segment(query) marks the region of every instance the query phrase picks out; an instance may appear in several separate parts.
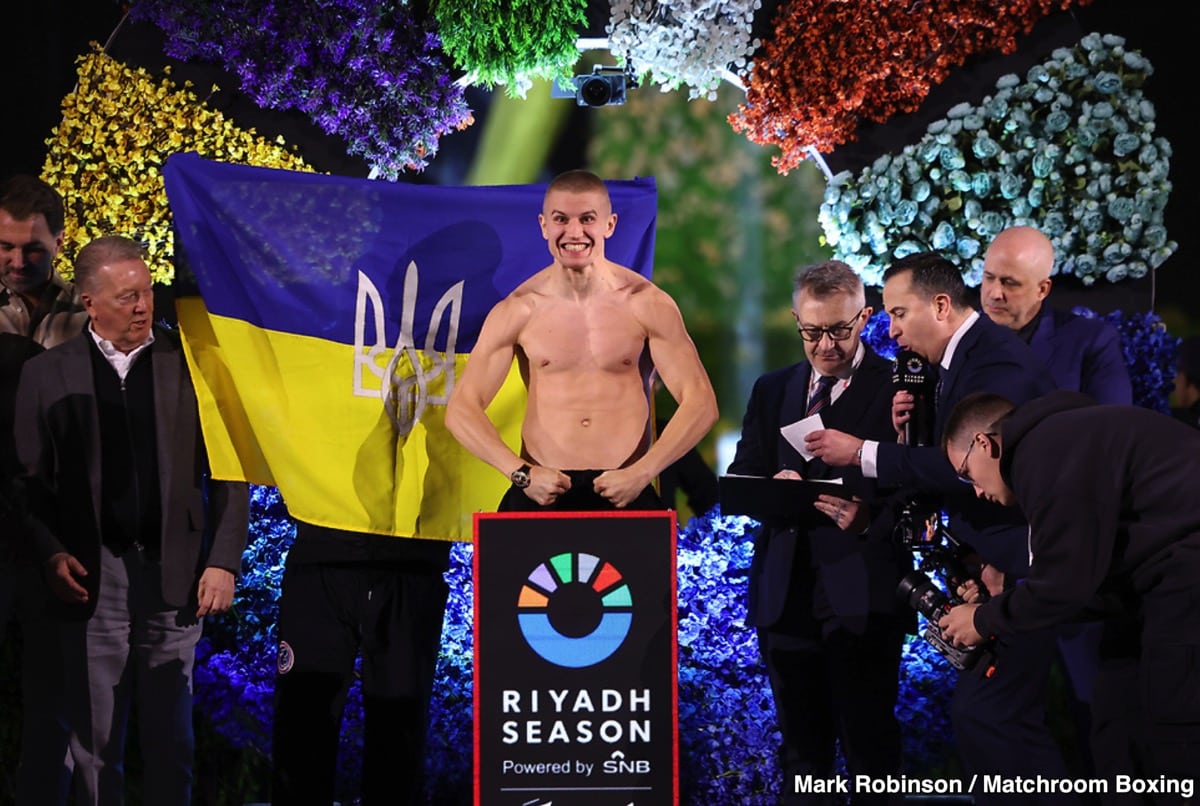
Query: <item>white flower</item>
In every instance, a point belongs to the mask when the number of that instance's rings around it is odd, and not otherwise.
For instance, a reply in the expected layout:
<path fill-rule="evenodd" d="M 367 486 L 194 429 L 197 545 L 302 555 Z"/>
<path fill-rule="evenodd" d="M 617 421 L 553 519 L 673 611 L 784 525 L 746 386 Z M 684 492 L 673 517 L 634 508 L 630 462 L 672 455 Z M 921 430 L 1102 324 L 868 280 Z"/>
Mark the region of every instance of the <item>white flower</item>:
<path fill-rule="evenodd" d="M 664 92 L 687 84 L 691 100 L 703 96 L 713 101 L 723 78 L 722 71 L 734 68 L 744 69 L 758 43 L 750 41 L 754 13 L 761 5 L 760 0 L 613 0 L 608 30 L 610 49 L 637 74 L 661 85 Z"/>

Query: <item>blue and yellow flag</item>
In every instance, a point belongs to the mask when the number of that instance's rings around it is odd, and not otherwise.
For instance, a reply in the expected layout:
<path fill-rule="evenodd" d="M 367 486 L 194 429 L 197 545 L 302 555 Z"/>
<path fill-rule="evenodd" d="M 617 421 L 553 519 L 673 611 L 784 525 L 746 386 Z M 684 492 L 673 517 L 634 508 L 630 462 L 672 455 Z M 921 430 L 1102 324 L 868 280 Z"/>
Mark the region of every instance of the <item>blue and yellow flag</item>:
<path fill-rule="evenodd" d="M 168 159 L 162 172 L 177 231 L 177 255 L 194 273 L 202 298 L 180 301 L 179 317 L 200 402 L 202 423 L 215 478 L 278 485 L 294 517 L 318 525 L 370 533 L 469 540 L 473 511 L 493 511 L 509 482 L 460 446 L 444 427 L 445 404 L 491 307 L 551 260 L 537 222 L 545 186 L 455 187 L 418 186 L 224 164 L 181 153 Z M 657 200 L 653 179 L 608 183 L 619 226 L 605 247 L 607 257 L 650 277 Z M 488 412 L 510 446 L 518 450 L 525 391 L 515 367 Z"/>

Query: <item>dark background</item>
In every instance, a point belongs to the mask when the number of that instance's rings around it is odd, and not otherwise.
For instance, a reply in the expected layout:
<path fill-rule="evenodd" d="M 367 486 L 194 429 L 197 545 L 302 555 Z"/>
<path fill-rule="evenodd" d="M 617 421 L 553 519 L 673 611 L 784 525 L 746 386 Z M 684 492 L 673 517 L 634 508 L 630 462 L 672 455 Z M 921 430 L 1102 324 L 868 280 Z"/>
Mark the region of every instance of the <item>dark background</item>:
<path fill-rule="evenodd" d="M 1166 213 L 1166 227 L 1180 248 L 1151 278 L 1085 288 L 1071 277 L 1056 278 L 1054 297 L 1059 306 L 1083 304 L 1103 313 L 1114 309 L 1160 312 L 1174 333 L 1200 332 L 1199 282 L 1194 264 L 1197 254 L 1197 156 L 1188 146 L 1195 136 L 1184 128 L 1197 94 L 1191 66 L 1183 62 L 1194 53 L 1190 5 L 1169 0 L 1098 0 L 1086 6 L 1046 17 L 1022 42 L 1016 54 L 972 59 L 934 90 L 918 112 L 894 117 L 882 125 L 864 124 L 857 140 L 826 156 L 832 170 L 857 169 L 882 153 L 918 139 L 926 124 L 963 98 L 978 99 L 991 90 L 999 74 L 1022 71 L 1059 45 L 1069 45 L 1089 31 L 1119 34 L 1151 60 L 1156 70 L 1145 89 L 1158 110 L 1158 133 L 1172 143 L 1171 177 L 1175 186 Z M 91 40 L 109 44 L 109 52 L 120 60 L 156 71 L 171 60 L 162 55 L 158 33 L 152 26 L 120 24 L 126 5 L 108 0 L 44 0 L 10 5 L 4 14 L 6 46 L 1 53 L 0 87 L 4 88 L 4 145 L 0 152 L 0 178 L 21 172 L 39 174 L 46 156 L 46 141 L 60 117 L 60 101 L 75 85 L 75 58 L 86 51 Z M 302 114 L 261 111 L 236 91 L 237 80 L 210 65 L 173 64 L 176 79 L 191 79 L 197 87 L 218 83 L 223 89 L 207 101 L 244 127 L 253 127 L 269 138 L 281 133 L 318 170 L 349 176 L 366 176 L 368 167 L 347 155 L 341 142 L 318 131 Z M 461 182 L 486 119 L 489 93 L 473 88 L 467 98 L 478 120 L 474 126 L 443 138 L 438 156 L 424 173 L 403 177 L 408 182 L 451 184 Z M 548 174 L 583 164 L 588 110 L 577 110 L 551 157 Z M 782 0 L 766 0 L 756 19 L 754 36 L 767 37 L 772 16 Z M 588 35 L 602 36 L 609 3 L 592 2 Z"/>

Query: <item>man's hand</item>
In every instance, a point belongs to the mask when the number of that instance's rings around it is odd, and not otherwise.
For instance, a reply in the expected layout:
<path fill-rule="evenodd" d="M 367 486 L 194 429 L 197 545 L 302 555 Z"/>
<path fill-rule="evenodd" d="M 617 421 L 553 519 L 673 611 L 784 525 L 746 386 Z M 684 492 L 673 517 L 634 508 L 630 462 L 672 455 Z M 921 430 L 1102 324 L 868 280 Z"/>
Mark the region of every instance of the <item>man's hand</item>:
<path fill-rule="evenodd" d="M 88 594 L 86 590 L 77 580 L 87 577 L 88 573 L 77 558 L 67 552 L 59 552 L 52 555 L 46 562 L 47 582 L 54 595 L 64 602 L 75 604 L 82 604 L 88 602 Z"/>
<path fill-rule="evenodd" d="M 232 603 L 234 594 L 235 578 L 233 573 L 225 569 L 213 567 L 207 567 L 202 574 L 198 584 L 197 597 L 198 604 L 197 617 L 201 618 L 207 615 L 214 615 L 228 610 Z"/>
<path fill-rule="evenodd" d="M 911 392 L 900 390 L 895 392 L 892 403 L 892 424 L 899 437 L 899 442 L 904 443 L 905 425 L 911 418 L 912 411 L 915 407 L 915 400 Z"/>
<path fill-rule="evenodd" d="M 1004 573 L 992 565 L 985 563 L 981 567 L 981 579 L 984 585 L 991 596 L 997 596 L 1004 592 L 1005 578 Z"/>
<path fill-rule="evenodd" d="M 608 470 L 597 476 L 593 483 L 594 491 L 618 508 L 623 508 L 635 500 L 650 483 L 651 479 L 632 467 L 622 469 Z"/>
<path fill-rule="evenodd" d="M 571 485 L 570 477 L 558 470 L 535 465 L 530 469 L 530 484 L 522 490 L 528 497 L 540 505 L 545 506 L 551 505 L 564 493 L 570 489 Z"/>
<path fill-rule="evenodd" d="M 859 452 L 863 445 L 864 441 L 846 433 L 833 429 L 824 429 L 809 433 L 805 438 L 807 450 L 830 467 L 843 467 L 857 464 Z"/>
<path fill-rule="evenodd" d="M 801 474 L 795 470 L 785 468 L 774 474 L 773 478 L 779 479 L 802 480 L 803 478 Z"/>
<path fill-rule="evenodd" d="M 857 534 L 865 530 L 870 522 L 870 516 L 868 508 L 863 504 L 862 500 L 856 497 L 850 500 L 827 494 L 819 494 L 813 505 L 816 509 L 829 517 L 839 529 Z"/>
<path fill-rule="evenodd" d="M 954 607 L 937 622 L 944 638 L 961 648 L 966 648 L 982 643 L 983 637 L 975 630 L 973 621 L 975 610 L 981 605 L 977 604 L 965 604 Z"/>

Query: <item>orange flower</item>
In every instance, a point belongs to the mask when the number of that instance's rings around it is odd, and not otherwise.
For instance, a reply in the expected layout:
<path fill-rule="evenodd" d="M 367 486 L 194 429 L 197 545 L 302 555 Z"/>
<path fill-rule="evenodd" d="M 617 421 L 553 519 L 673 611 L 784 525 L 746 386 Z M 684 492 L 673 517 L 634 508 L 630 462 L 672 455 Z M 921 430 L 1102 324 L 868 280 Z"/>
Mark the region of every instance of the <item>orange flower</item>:
<path fill-rule="evenodd" d="M 854 138 L 855 131 L 863 119 L 881 123 L 895 113 L 915 111 L 931 89 L 972 54 L 992 50 L 1010 53 L 1016 49 L 1016 36 L 1029 32 L 1037 20 L 1057 9 L 1086 4 L 1091 0 L 926 0 L 916 15 L 911 0 L 791 0 L 779 8 L 772 37 L 765 42 L 753 62 L 747 86 L 746 102 L 728 118 L 730 124 L 755 143 L 779 145 L 782 152 L 771 161 L 784 175 L 802 161 L 809 146 L 825 153 Z"/>

